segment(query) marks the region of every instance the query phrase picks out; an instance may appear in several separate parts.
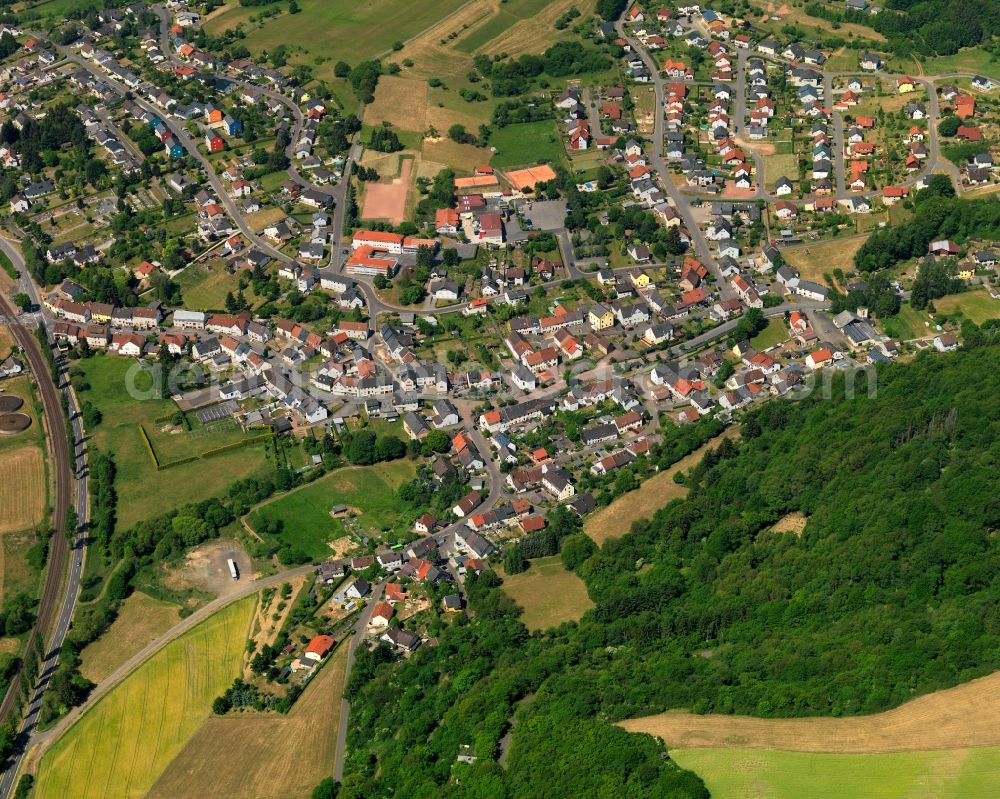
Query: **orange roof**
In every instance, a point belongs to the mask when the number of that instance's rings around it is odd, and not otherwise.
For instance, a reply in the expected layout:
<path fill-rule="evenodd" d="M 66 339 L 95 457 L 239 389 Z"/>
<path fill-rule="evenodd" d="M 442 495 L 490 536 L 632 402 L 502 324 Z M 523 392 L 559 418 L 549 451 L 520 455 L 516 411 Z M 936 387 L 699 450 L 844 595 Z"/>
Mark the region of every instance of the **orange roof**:
<path fill-rule="evenodd" d="M 488 424 L 494 424 L 498 423 L 501 419 L 501 413 L 497 410 L 488 411 L 484 414 L 484 418 Z"/>
<path fill-rule="evenodd" d="M 456 209 L 448 208 L 438 208 L 435 213 L 435 227 L 440 227 L 444 225 L 457 225 L 460 219 L 460 215 Z"/>
<path fill-rule="evenodd" d="M 326 656 L 335 644 L 335 639 L 327 635 L 316 635 L 305 648 L 305 652 L 315 654 L 322 658 Z"/>
<path fill-rule="evenodd" d="M 388 602 L 380 601 L 375 605 L 371 619 L 378 618 L 383 618 L 387 620 L 391 619 L 395 613 L 395 609 Z"/>
<path fill-rule="evenodd" d="M 391 601 L 403 601 L 405 598 L 405 587 L 396 583 L 388 583 L 385 587 L 385 594 L 387 599 Z"/>

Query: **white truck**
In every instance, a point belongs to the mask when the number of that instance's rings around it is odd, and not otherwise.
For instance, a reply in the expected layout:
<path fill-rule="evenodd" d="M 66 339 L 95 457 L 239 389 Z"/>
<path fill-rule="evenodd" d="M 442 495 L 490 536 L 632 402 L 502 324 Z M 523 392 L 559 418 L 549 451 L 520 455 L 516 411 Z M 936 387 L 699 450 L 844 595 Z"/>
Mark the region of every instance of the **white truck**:
<path fill-rule="evenodd" d="M 238 581 L 240 576 L 239 570 L 237 565 L 234 559 L 231 558 L 227 560 L 228 565 L 233 581 Z"/>

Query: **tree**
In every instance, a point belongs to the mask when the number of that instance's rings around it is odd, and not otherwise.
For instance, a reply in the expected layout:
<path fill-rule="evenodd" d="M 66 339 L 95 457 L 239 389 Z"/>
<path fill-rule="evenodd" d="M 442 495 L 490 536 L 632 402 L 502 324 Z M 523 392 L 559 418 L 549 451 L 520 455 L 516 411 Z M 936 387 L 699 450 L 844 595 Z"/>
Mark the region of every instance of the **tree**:
<path fill-rule="evenodd" d="M 522 572 L 526 570 L 528 566 L 527 560 L 524 557 L 518 544 L 513 544 L 505 550 L 504 559 L 504 570 L 507 575 L 514 575 Z"/>
<path fill-rule="evenodd" d="M 457 143 L 463 144 L 474 143 L 475 141 L 475 137 L 468 133 L 464 125 L 456 123 L 449 127 L 448 132 L 448 137 Z"/>
<path fill-rule="evenodd" d="M 450 440 L 448 435 L 445 431 L 436 429 L 429 432 L 423 441 L 432 452 L 442 453 L 448 451 L 450 444 Z"/>
<path fill-rule="evenodd" d="M 956 114 L 950 114 L 942 118 L 938 126 L 938 133 L 943 137 L 952 137 L 956 135 L 958 129 L 961 124 L 961 120 Z"/>
<path fill-rule="evenodd" d="M 33 306 L 30 297 L 25 293 L 19 292 L 13 296 L 13 302 L 23 311 L 27 311 Z"/>
<path fill-rule="evenodd" d="M 350 75 L 351 69 L 350 65 L 343 61 L 338 61 L 334 67 L 334 75 L 338 78 L 346 78 Z"/>
<path fill-rule="evenodd" d="M 296 0 L 290 0 L 288 8 L 288 13 L 291 15 L 297 14 L 300 12 L 300 8 Z"/>

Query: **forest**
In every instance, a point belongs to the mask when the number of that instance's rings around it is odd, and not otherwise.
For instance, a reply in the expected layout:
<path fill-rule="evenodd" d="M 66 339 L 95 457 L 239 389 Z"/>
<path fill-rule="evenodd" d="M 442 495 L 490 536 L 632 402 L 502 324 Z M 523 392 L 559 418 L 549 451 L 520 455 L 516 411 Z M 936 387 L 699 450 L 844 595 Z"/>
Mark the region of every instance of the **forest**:
<path fill-rule="evenodd" d="M 473 618 L 458 616 L 433 647 L 423 647 L 402 662 L 379 650 L 359 660 L 348 690 L 352 705 L 347 768 L 339 796 L 536 797 L 559 785 L 562 796 L 702 797 L 708 794 L 698 778 L 675 767 L 662 745 L 650 737 L 626 734 L 610 722 L 674 708 L 775 717 L 874 713 L 922 694 L 961 683 L 1000 668 L 1000 555 L 992 538 L 1000 523 L 1000 405 L 1000 345 L 968 345 L 950 357 L 923 353 L 910 364 L 879 366 L 875 391 L 848 392 L 842 381 L 827 400 L 813 394 L 797 402 L 771 401 L 744 416 L 739 441 L 727 440 L 688 475 L 689 492 L 598 551 L 571 534 L 562 541 L 562 560 L 584 579 L 597 608 L 551 632 L 529 634 L 495 573 L 469 578 L 467 585 Z M 809 519 L 802 535 L 769 532 L 773 524 L 792 511 Z M 473 765 L 455 763 L 460 746 L 471 746 L 479 758 Z M 504 767 L 497 764 L 503 738 L 517 714 Z"/>

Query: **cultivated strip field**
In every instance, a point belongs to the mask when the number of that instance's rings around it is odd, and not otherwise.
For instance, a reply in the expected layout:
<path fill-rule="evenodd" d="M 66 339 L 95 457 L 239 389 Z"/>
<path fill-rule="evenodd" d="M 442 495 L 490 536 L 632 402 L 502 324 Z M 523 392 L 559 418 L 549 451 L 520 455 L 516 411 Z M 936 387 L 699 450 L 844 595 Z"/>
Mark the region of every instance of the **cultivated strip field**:
<path fill-rule="evenodd" d="M 40 763 L 34 796 L 38 799 L 131 799 L 143 796 L 171 761 L 211 714 L 211 703 L 240 672 L 248 628 L 257 597 L 249 597 L 231 605 L 165 647 L 120 684 L 66 732 L 45 755 Z M 174 795 L 196 795 L 186 791 Z"/>
<path fill-rule="evenodd" d="M 692 770 L 704 780 L 714 799 L 886 799 L 992 799 L 1000 794 L 1000 748 L 986 748 L 866 755 L 839 755 L 745 749 L 675 749 L 670 752 L 672 759 L 684 768 Z"/>
<path fill-rule="evenodd" d="M 848 718 L 759 719 L 741 716 L 707 715 L 673 712 L 622 721 L 619 725 L 630 731 L 650 733 L 664 740 L 668 747 L 725 747 L 758 748 L 820 753 L 855 753 L 864 754 L 1000 746 L 1000 671 L 952 688 L 922 696 L 884 713 Z"/>
<path fill-rule="evenodd" d="M 244 796 L 256 799 L 299 799 L 308 795 L 315 784 L 331 774 L 340 716 L 341 698 L 345 678 L 347 647 L 342 646 L 309 685 L 287 716 L 278 714 L 233 714 L 209 719 L 171 763 L 147 795 L 147 799 L 176 799 L 183 796 Z"/>
<path fill-rule="evenodd" d="M 697 464 L 708 450 L 717 447 L 725 437 L 734 437 L 739 432 L 731 427 L 670 467 L 642 483 L 638 489 L 623 495 L 588 518 L 584 525 L 584 532 L 600 546 L 606 540 L 619 537 L 628 532 L 634 522 L 651 517 L 656 511 L 674 499 L 685 497 L 689 491 L 686 487 L 674 482 L 674 475 L 688 470 Z"/>
<path fill-rule="evenodd" d="M 36 446 L 30 445 L 4 452 L 0 457 L 0 534 L 31 528 L 42 521 L 45 509 L 45 476 L 44 461 L 41 450 Z"/>

